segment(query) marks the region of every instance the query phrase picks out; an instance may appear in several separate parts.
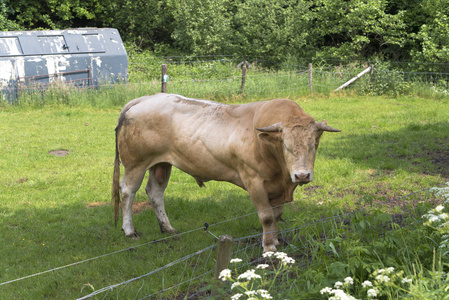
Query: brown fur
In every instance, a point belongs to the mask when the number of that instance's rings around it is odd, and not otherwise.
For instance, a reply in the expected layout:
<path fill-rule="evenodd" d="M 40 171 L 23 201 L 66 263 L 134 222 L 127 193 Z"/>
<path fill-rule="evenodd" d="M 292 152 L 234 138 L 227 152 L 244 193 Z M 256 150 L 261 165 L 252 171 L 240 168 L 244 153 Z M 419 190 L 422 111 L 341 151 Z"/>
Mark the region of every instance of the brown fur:
<path fill-rule="evenodd" d="M 279 205 L 292 201 L 295 188 L 312 180 L 316 149 L 323 131 L 340 131 L 316 121 L 293 101 L 279 99 L 241 105 L 227 105 L 209 101 L 190 99 L 177 95 L 159 94 L 131 100 L 121 111 L 116 129 L 116 148 L 112 192 L 116 225 L 119 213 L 120 195 L 122 193 L 123 229 L 128 236 L 136 236 L 132 218 L 131 209 L 135 194 L 142 182 L 146 171 L 150 170 L 146 191 L 158 219 L 161 231 L 174 233 L 175 229 L 171 226 L 164 207 L 163 195 L 169 179 L 172 165 L 194 177 L 200 187 L 208 180 L 227 181 L 247 190 L 258 213 L 264 232 L 263 244 L 265 251 L 275 251 L 277 224 L 283 210 Z M 120 160 L 124 167 L 125 173 L 120 184 Z"/>

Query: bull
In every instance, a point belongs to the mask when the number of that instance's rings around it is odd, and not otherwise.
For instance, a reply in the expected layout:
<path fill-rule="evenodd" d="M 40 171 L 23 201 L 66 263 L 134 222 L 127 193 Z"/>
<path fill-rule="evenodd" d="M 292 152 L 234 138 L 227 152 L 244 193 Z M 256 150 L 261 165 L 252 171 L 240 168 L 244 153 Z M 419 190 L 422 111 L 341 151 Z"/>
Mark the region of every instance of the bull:
<path fill-rule="evenodd" d="M 132 219 L 132 205 L 135 195 L 143 180 L 145 173 L 149 171 L 148 181 L 145 189 L 160 226 L 161 232 L 176 233 L 167 216 L 164 205 L 164 192 L 167 186 L 173 166 L 192 176 L 201 188 L 209 180 L 225 181 L 235 184 L 248 192 L 263 228 L 262 245 L 265 251 L 275 251 L 278 244 L 277 233 L 278 222 L 283 212 L 283 204 L 293 201 L 293 193 L 296 187 L 311 182 L 314 176 L 314 162 L 321 135 L 324 131 L 333 132 L 341 131 L 327 125 L 326 121 L 318 122 L 293 101 L 281 99 L 237 105 L 229 105 L 210 101 L 194 99 L 172 94 L 158 94 L 134 99 L 125 105 L 119 116 L 116 131 L 116 151 L 114 168 L 112 194 L 116 225 L 118 220 L 120 199 L 120 193 L 122 198 L 123 229 L 126 236 L 137 236 Z M 120 161 L 124 168 L 124 173 L 120 181 Z"/>

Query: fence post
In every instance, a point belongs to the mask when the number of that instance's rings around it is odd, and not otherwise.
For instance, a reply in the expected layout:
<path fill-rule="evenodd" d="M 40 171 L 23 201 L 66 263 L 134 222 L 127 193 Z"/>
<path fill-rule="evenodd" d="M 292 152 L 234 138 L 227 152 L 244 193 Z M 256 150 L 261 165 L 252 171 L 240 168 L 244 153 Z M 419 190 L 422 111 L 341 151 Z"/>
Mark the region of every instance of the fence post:
<path fill-rule="evenodd" d="M 167 64 L 162 64 L 162 69 L 161 84 L 161 91 L 162 93 L 166 93 L 166 87 L 168 79 L 167 70 Z"/>
<path fill-rule="evenodd" d="M 313 91 L 313 77 L 312 73 L 313 73 L 312 63 L 309 63 L 309 81 L 310 93 L 314 92 Z"/>
<path fill-rule="evenodd" d="M 246 66 L 246 61 L 245 61 L 242 67 L 242 76 L 241 89 L 241 93 L 244 94 L 244 88 L 245 84 L 246 72 L 247 67 Z"/>
<path fill-rule="evenodd" d="M 227 269 L 229 266 L 231 255 L 232 245 L 233 241 L 231 236 L 227 235 L 221 235 L 219 238 L 217 256 L 214 277 L 215 281 L 211 291 L 211 295 L 213 298 L 218 297 L 222 294 L 222 289 L 224 285 L 223 281 L 218 281 L 218 278 L 222 270 Z"/>
<path fill-rule="evenodd" d="M 233 242 L 232 237 L 228 235 L 221 235 L 219 238 L 219 243 L 218 247 L 217 260 L 215 270 L 214 279 L 218 279 L 219 276 L 221 271 L 228 268 L 231 257 L 232 244 Z"/>

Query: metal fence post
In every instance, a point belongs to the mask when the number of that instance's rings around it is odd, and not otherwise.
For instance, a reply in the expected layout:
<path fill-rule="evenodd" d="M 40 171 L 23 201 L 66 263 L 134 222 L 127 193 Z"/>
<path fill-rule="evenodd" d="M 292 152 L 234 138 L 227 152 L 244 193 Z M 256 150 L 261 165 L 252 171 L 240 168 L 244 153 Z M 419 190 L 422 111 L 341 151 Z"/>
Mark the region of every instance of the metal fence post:
<path fill-rule="evenodd" d="M 312 67 L 312 63 L 309 63 L 309 81 L 310 93 L 314 92 L 313 91 L 313 87 L 312 86 L 313 80 L 312 71 L 313 71 Z"/>
<path fill-rule="evenodd" d="M 242 67 L 242 76 L 241 89 L 241 93 L 244 94 L 244 90 L 246 75 L 246 71 L 247 67 L 246 66 L 246 60 Z"/>
<path fill-rule="evenodd" d="M 166 88 L 168 79 L 167 70 L 167 64 L 162 64 L 162 68 L 161 85 L 161 91 L 162 93 L 166 93 Z"/>

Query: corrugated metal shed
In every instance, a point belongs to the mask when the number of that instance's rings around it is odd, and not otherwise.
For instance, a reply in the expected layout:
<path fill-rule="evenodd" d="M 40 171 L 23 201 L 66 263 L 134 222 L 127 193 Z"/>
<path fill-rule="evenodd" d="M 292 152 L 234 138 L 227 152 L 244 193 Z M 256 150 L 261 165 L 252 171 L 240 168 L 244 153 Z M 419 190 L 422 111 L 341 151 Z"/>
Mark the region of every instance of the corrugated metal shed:
<path fill-rule="evenodd" d="M 36 89 L 42 89 L 55 82 L 61 82 L 81 87 L 96 87 L 102 84 L 114 83 L 118 81 L 128 81 L 128 64 L 126 51 L 120 36 L 118 30 L 110 28 L 83 28 L 78 29 L 35 31 L 14 31 L 0 32 L 0 88 L 4 98 L 14 98 L 19 90 Z"/>

